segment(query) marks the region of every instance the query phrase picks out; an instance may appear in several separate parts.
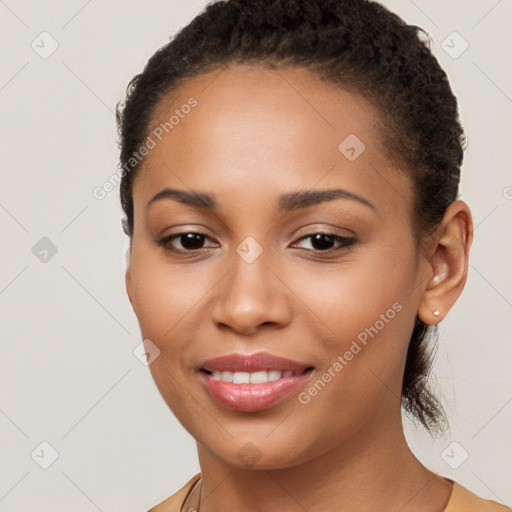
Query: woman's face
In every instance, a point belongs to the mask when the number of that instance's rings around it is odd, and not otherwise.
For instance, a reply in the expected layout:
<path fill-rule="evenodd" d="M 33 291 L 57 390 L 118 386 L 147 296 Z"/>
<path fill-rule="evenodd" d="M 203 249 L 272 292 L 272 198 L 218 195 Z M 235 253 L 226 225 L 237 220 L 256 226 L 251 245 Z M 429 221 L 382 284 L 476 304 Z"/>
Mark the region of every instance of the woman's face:
<path fill-rule="evenodd" d="M 376 111 L 363 98 L 328 85 L 303 69 L 271 71 L 253 67 L 239 66 L 189 79 L 172 99 L 160 104 L 147 132 L 154 142 L 134 185 L 134 233 L 126 286 L 148 351 L 156 357 L 149 367 L 159 391 L 177 418 L 201 445 L 228 464 L 243 467 L 256 462 L 261 469 L 293 466 L 338 446 L 357 451 L 360 442 L 399 421 L 401 388 L 407 347 L 429 271 L 416 248 L 412 225 L 413 183 L 386 158 L 378 130 L 382 130 Z M 288 367 L 270 356 L 296 361 L 292 377 L 278 373 Z M 244 357 L 263 353 L 255 365 L 244 366 Z M 208 362 L 214 358 L 238 354 L 239 360 Z M 207 198 L 193 204 L 193 193 L 208 194 Z M 235 383 L 222 382 L 230 379 L 229 371 L 236 372 Z"/>

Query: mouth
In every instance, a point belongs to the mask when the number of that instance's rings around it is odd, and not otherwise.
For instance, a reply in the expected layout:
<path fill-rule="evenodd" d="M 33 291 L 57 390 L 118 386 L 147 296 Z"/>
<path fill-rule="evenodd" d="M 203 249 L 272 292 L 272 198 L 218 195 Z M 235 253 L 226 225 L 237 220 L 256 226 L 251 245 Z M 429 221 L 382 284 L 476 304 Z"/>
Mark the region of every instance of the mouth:
<path fill-rule="evenodd" d="M 254 372 L 238 371 L 234 372 L 230 371 L 210 371 L 203 369 L 201 371 L 208 375 L 213 379 L 235 384 L 261 384 L 276 381 L 285 378 L 300 376 L 313 369 L 313 367 L 308 367 L 302 370 L 284 371 L 275 369 L 258 371 Z"/>
<path fill-rule="evenodd" d="M 313 366 L 264 353 L 259 353 L 252 355 L 232 354 L 204 362 L 199 369 L 198 375 L 206 391 L 217 404 L 229 410 L 245 412 L 254 412 L 267 409 L 289 397 L 297 391 L 311 375 L 314 370 Z"/>

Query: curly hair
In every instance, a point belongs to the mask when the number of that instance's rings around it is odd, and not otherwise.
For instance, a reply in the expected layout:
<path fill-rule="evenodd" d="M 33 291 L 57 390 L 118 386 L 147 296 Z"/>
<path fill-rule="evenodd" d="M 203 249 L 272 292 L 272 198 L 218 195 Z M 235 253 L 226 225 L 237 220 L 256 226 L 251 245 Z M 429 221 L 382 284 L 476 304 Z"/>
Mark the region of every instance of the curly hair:
<path fill-rule="evenodd" d="M 159 102 L 174 92 L 188 78 L 237 64 L 263 65 L 270 69 L 289 68 L 305 68 L 326 81 L 343 89 L 361 94 L 376 106 L 382 120 L 381 136 L 389 158 L 411 177 L 414 188 L 413 223 L 417 244 L 436 228 L 450 204 L 457 199 L 465 139 L 458 112 L 458 105 L 445 73 L 430 50 L 431 43 L 427 34 L 419 27 L 409 24 L 377 2 L 369 0 L 221 0 L 209 4 L 149 59 L 143 70 L 128 83 L 125 100 L 118 103 L 116 111 L 120 144 L 120 165 L 124 169 L 120 186 L 120 200 L 124 212 L 123 229 L 131 239 L 134 228 L 132 187 L 140 164 L 132 157 L 147 136 L 152 117 Z M 437 339 L 437 326 L 428 326 L 417 317 L 408 348 L 402 388 L 402 406 L 407 414 L 420 422 L 431 433 L 441 430 L 447 419 L 442 406 L 430 389 L 428 379 L 433 362 L 430 337 Z"/>

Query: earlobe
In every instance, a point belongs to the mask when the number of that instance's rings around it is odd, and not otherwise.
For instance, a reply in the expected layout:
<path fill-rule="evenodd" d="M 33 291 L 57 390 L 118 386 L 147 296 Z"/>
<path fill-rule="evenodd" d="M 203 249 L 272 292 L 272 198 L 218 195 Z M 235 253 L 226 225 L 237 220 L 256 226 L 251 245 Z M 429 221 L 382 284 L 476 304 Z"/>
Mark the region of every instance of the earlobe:
<path fill-rule="evenodd" d="M 429 261 L 430 271 L 418 312 L 419 319 L 427 324 L 435 324 L 443 319 L 459 297 L 465 285 L 467 277 L 469 252 L 471 246 L 473 234 L 472 217 L 468 206 L 463 201 L 457 200 L 447 209 L 439 228 L 434 249 L 431 254 Z"/>

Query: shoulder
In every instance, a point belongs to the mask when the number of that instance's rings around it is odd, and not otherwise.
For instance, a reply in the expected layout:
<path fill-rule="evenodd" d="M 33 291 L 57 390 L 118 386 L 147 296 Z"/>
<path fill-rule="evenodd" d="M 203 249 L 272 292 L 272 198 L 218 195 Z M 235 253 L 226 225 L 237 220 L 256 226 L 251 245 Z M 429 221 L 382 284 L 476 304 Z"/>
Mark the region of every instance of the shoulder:
<path fill-rule="evenodd" d="M 181 507 L 185 499 L 192 489 L 195 484 L 200 478 L 200 472 L 191 479 L 179 490 L 174 494 L 169 497 L 160 503 L 151 508 L 146 512 L 180 512 Z"/>
<path fill-rule="evenodd" d="M 512 512 L 512 508 L 504 505 L 492 500 L 484 500 L 453 480 L 453 490 L 448 504 L 443 512 Z M 147 512 L 179 512 L 184 501 L 201 475 L 198 473 L 191 479 L 178 491 L 160 503 L 148 510 Z"/>
<path fill-rule="evenodd" d="M 486 500 L 478 496 L 458 483 L 453 480 L 453 490 L 448 504 L 444 512 L 511 512 L 512 508 L 509 507 L 492 500 Z"/>

